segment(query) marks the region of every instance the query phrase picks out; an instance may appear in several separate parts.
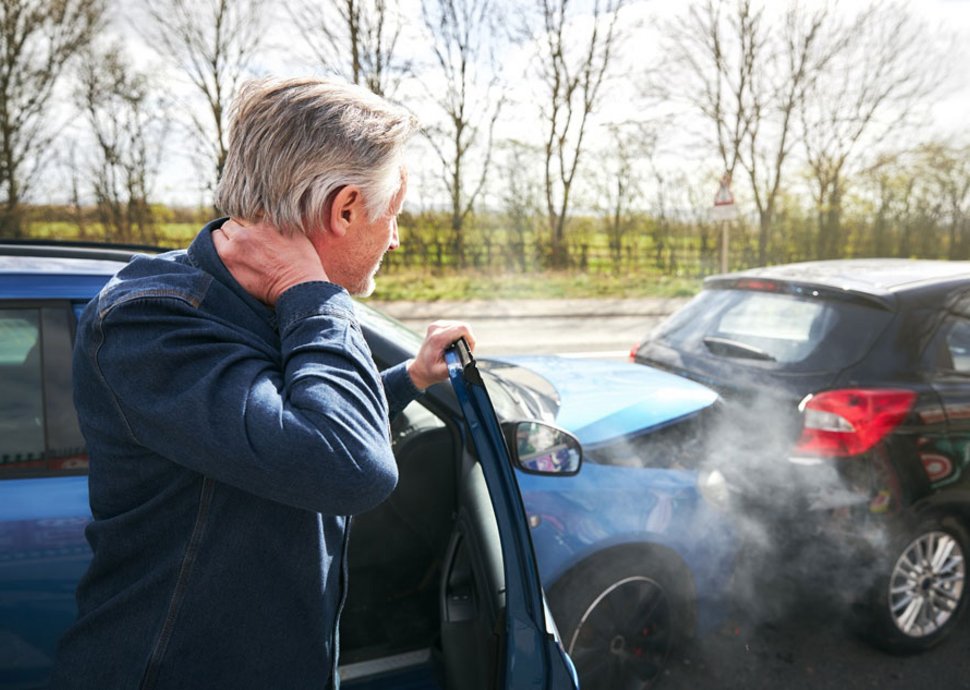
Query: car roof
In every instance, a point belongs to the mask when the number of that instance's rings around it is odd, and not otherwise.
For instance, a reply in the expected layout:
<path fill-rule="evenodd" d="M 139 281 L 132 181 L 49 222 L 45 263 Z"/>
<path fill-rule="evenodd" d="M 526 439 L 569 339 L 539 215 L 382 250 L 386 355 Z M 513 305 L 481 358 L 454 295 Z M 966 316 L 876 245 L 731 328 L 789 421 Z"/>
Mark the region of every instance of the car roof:
<path fill-rule="evenodd" d="M 951 287 L 963 283 L 970 285 L 970 261 L 915 260 L 905 259 L 874 258 L 870 259 L 851 259 L 805 262 L 756 268 L 734 273 L 712 276 L 705 281 L 705 285 L 711 287 L 727 287 L 740 280 L 753 278 L 815 286 L 877 297 L 890 298 L 898 293 Z"/>
<path fill-rule="evenodd" d="M 158 252 L 156 248 L 138 245 L 129 245 L 6 240 L 0 240 L 0 273 L 9 274 L 113 275 L 137 253 Z"/>
<path fill-rule="evenodd" d="M 160 251 L 150 247 L 130 245 L 113 245 L 51 241 L 0 240 L 0 298 L 7 300 L 74 300 L 87 301 L 96 295 L 114 274 L 118 272 L 136 253 L 147 253 Z"/>

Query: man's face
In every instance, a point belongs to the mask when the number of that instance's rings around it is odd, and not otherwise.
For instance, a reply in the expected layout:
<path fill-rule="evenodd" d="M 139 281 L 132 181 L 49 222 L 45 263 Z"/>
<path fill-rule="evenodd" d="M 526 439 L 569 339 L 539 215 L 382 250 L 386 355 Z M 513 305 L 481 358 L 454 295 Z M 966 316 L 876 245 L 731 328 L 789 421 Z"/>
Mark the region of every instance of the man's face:
<path fill-rule="evenodd" d="M 402 167 L 400 189 L 393 198 L 386 212 L 372 221 L 364 213 L 350 228 L 340 244 L 339 256 L 328 255 L 334 248 L 330 248 L 327 255 L 320 255 L 331 281 L 344 287 L 352 295 L 364 297 L 372 294 L 376 286 L 375 277 L 385 253 L 398 247 L 400 243 L 398 235 L 397 216 L 401 211 L 407 190 L 407 171 Z"/>

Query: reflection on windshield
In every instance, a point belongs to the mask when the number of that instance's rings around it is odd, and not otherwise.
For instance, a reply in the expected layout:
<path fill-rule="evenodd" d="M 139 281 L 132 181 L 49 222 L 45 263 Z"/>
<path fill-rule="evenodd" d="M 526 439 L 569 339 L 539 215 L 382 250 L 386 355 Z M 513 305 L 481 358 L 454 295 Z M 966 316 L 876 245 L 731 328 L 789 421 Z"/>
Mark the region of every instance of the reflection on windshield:
<path fill-rule="evenodd" d="M 507 363 L 487 360 L 479 361 L 479 369 L 486 380 L 486 385 L 498 416 L 504 420 L 534 419 L 553 423 L 560 407 L 560 397 L 558 391 L 550 382 L 533 371 L 522 367 Z"/>
<path fill-rule="evenodd" d="M 399 321 L 378 311 L 373 308 L 355 300 L 354 304 L 357 317 L 361 325 L 377 332 L 390 335 L 392 340 L 407 350 L 410 355 L 416 354 L 423 341 L 422 337 Z"/>

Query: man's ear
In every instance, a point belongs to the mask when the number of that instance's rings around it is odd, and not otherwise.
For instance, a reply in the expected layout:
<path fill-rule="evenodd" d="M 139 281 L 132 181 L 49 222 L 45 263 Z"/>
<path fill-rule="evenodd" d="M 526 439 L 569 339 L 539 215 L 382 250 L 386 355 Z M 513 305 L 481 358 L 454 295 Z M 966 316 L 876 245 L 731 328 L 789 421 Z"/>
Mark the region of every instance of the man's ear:
<path fill-rule="evenodd" d="M 330 208 L 330 231 L 337 236 L 342 236 L 365 215 L 362 193 L 358 187 L 352 185 L 348 185 L 341 188 L 335 196 Z"/>

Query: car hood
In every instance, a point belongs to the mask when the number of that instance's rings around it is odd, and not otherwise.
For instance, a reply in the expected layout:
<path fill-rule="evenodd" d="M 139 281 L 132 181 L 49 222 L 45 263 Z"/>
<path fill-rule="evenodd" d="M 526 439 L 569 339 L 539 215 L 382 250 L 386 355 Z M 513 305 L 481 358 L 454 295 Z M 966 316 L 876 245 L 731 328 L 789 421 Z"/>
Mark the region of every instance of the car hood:
<path fill-rule="evenodd" d="M 651 367 L 618 361 L 567 358 L 556 356 L 518 356 L 514 357 L 489 357 L 490 360 L 524 367 L 543 377 L 557 389 L 560 397 L 560 407 L 555 420 L 556 424 L 571 432 L 586 446 L 601 443 L 620 437 L 637 434 L 692 414 L 713 404 L 718 396 L 713 390 L 693 381 Z"/>

